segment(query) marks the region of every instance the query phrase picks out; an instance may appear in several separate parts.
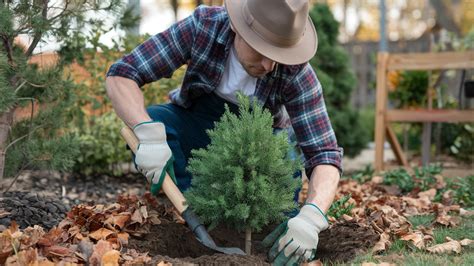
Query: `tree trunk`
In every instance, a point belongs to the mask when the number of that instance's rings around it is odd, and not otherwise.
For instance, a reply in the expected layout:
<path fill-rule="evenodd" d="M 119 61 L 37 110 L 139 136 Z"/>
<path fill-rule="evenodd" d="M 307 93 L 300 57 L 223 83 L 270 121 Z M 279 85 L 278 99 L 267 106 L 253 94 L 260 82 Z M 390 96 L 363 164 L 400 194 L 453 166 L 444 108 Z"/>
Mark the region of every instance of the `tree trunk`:
<path fill-rule="evenodd" d="M 251 238 L 252 230 L 250 228 L 246 228 L 245 233 L 245 252 L 247 255 L 251 255 L 251 247 L 252 243 L 251 242 Z"/>
<path fill-rule="evenodd" d="M 0 113 L 0 179 L 3 179 L 4 172 L 5 166 L 5 162 L 6 148 L 8 144 L 7 142 L 11 127 L 13 123 L 13 117 L 14 109 L 11 110 L 3 113 Z"/>

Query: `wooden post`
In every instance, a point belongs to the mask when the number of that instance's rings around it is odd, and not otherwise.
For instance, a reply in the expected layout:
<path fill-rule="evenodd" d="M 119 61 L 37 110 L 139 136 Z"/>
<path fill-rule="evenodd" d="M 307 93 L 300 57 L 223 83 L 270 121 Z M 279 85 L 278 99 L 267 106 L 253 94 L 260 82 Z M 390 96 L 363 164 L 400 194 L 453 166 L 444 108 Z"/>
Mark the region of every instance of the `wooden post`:
<path fill-rule="evenodd" d="M 385 116 L 387 101 L 387 90 L 386 86 L 387 80 L 387 62 L 389 58 L 389 53 L 378 53 L 377 62 L 376 90 L 376 102 L 375 125 L 375 165 L 374 167 L 376 172 L 383 170 L 384 158 L 384 151 L 385 133 L 386 125 Z"/>
<path fill-rule="evenodd" d="M 399 143 L 395 133 L 388 123 L 386 126 L 386 130 L 387 138 L 396 157 L 399 164 L 405 166 L 403 167 L 407 167 L 409 166 L 407 160 Z"/>

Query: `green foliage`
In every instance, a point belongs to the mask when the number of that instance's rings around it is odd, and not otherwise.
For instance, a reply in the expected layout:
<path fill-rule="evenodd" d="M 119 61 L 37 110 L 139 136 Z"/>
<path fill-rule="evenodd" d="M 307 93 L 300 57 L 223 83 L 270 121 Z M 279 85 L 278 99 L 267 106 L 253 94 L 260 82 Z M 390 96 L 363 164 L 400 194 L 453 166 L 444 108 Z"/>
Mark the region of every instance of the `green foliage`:
<path fill-rule="evenodd" d="M 461 204 L 467 207 L 474 207 L 474 175 L 471 175 L 463 178 L 461 177 L 449 178 L 445 179 L 446 185 L 443 189 L 438 190 L 435 199 L 440 202 L 444 193 L 449 191 L 452 196 L 452 201 L 457 204 Z"/>
<path fill-rule="evenodd" d="M 75 85 L 70 77 L 65 74 L 64 69 L 69 61 L 64 58 L 77 58 L 82 53 L 80 48 L 66 49 L 68 45 L 88 32 L 83 29 L 88 29 L 92 25 L 103 25 L 103 21 L 109 17 L 103 15 L 115 12 L 120 8 L 120 0 L 94 1 L 87 0 L 79 2 L 67 0 L 58 2 L 44 1 L 4 1 L 0 6 L 0 35 L 2 39 L 0 50 L 0 116 L 14 111 L 19 107 L 32 107 L 31 119 L 22 120 L 6 127 L 12 129 L 7 133 L 8 137 L 5 143 L 0 143 L 0 147 L 6 150 L 5 175 L 11 176 L 26 168 L 53 168 L 61 171 L 73 166 L 73 159 L 78 153 L 76 139 L 66 132 L 67 122 L 71 120 L 70 109 L 75 98 L 74 93 Z M 43 42 L 51 37 L 61 44 L 66 52 L 60 53 L 59 63 L 54 66 L 46 67 L 28 63 L 35 49 L 39 43 Z M 20 35 L 29 37 L 31 42 L 25 47 L 17 44 L 13 41 Z M 101 16 L 94 16 L 92 12 L 106 12 Z"/>
<path fill-rule="evenodd" d="M 92 116 L 89 122 L 79 131 L 77 128 L 75 134 L 79 141 L 79 148 L 80 154 L 75 159 L 76 163 L 74 169 L 77 172 L 87 174 L 97 173 L 121 175 L 122 173 L 120 163 L 130 159 L 130 152 L 125 149 L 125 145 L 120 135 L 120 130 L 122 126 L 120 119 L 116 116 L 114 112 L 108 112 L 100 116 Z"/>
<path fill-rule="evenodd" d="M 400 75 L 399 79 L 398 84 L 394 91 L 389 93 L 389 98 L 395 100 L 398 108 L 414 107 L 422 105 L 426 98 L 429 82 L 429 77 L 427 71 L 403 71 Z"/>
<path fill-rule="evenodd" d="M 310 12 L 310 16 L 317 29 L 318 37 L 318 51 L 315 57 L 310 60 L 310 63 L 316 72 L 324 90 L 324 96 L 328 111 L 339 145 L 343 147 L 346 155 L 351 156 L 357 155 L 368 144 L 371 129 L 363 126 L 359 112 L 350 106 L 350 99 L 352 91 L 356 83 L 356 77 L 349 68 L 349 57 L 342 47 L 337 42 L 339 24 L 335 19 L 327 5 L 316 4 Z"/>
<path fill-rule="evenodd" d="M 281 221 L 284 217 L 283 212 L 291 210 L 297 206 L 293 199 L 294 193 L 300 182 L 293 178 L 293 172 L 301 166 L 296 162 L 291 160 L 287 155 L 290 149 L 286 134 L 273 134 L 271 114 L 256 103 L 250 104 L 249 99 L 239 94 L 240 108 L 240 114 L 236 115 L 230 112 L 228 108 L 222 118 L 213 130 L 207 131 L 212 141 L 206 149 L 192 150 L 193 157 L 190 161 L 189 170 L 193 175 L 192 186 L 185 194 L 190 205 L 202 219 L 205 223 L 209 223 L 211 228 L 222 222 L 239 230 L 249 228 L 253 231 L 258 231 L 268 223 Z"/>
<path fill-rule="evenodd" d="M 436 164 L 432 164 L 427 166 L 414 168 L 414 174 L 412 175 L 406 170 L 403 168 L 396 169 L 388 171 L 384 174 L 384 184 L 389 185 L 396 185 L 400 188 L 402 192 L 410 192 L 416 187 L 423 191 L 427 190 L 431 188 L 436 184 L 436 180 L 435 175 L 442 173 L 442 167 Z"/>
<path fill-rule="evenodd" d="M 327 213 L 327 216 L 333 217 L 337 220 L 345 214 L 350 216 L 351 210 L 356 206 L 352 203 L 348 204 L 348 202 L 351 198 L 351 194 L 348 194 L 343 196 L 343 197 L 332 203 Z"/>
<path fill-rule="evenodd" d="M 365 166 L 363 170 L 357 171 L 353 173 L 350 177 L 350 179 L 352 179 L 356 181 L 361 184 L 367 182 L 371 180 L 374 173 L 374 170 L 371 164 L 369 164 Z"/>
<path fill-rule="evenodd" d="M 400 188 L 402 192 L 407 192 L 411 191 L 415 187 L 415 183 L 413 177 L 403 168 L 393 170 L 389 171 L 384 174 L 384 184 L 389 185 L 396 185 Z"/>
<path fill-rule="evenodd" d="M 454 143 L 450 146 L 450 150 L 453 155 L 457 158 L 469 163 L 472 163 L 474 160 L 474 124 L 464 124 L 459 135 L 455 138 Z"/>

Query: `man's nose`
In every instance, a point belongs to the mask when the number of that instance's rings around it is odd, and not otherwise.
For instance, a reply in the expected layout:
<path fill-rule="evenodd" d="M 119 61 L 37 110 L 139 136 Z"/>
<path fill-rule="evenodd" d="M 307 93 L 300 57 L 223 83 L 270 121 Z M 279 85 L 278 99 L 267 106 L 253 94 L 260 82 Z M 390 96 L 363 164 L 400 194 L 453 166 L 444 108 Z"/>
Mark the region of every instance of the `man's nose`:
<path fill-rule="evenodd" d="M 265 70 L 265 71 L 269 72 L 272 71 L 275 66 L 275 62 L 272 60 L 265 57 L 264 56 L 261 63 Z"/>

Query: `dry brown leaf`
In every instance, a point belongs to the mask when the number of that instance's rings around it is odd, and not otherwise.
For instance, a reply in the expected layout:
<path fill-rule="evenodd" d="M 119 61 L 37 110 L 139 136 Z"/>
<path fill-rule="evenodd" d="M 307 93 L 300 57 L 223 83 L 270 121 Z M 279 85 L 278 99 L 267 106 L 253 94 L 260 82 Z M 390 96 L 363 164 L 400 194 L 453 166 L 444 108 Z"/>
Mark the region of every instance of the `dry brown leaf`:
<path fill-rule="evenodd" d="M 301 265 L 306 266 L 323 266 L 323 263 L 318 259 L 319 260 L 315 260 L 310 262 L 306 262 Z"/>
<path fill-rule="evenodd" d="M 378 264 L 377 263 L 369 262 L 364 262 L 360 265 L 363 266 L 394 266 L 397 264 L 386 263 L 388 262 L 382 262 Z"/>
<path fill-rule="evenodd" d="M 94 239 L 96 240 L 105 239 L 110 235 L 114 233 L 114 232 L 108 229 L 104 228 L 101 228 L 89 234 L 89 237 Z"/>
<path fill-rule="evenodd" d="M 384 180 L 383 176 L 373 176 L 371 180 L 372 183 L 378 184 L 382 184 Z"/>
<path fill-rule="evenodd" d="M 158 263 L 157 266 L 172 266 L 172 263 L 164 261 L 162 261 Z"/>
<path fill-rule="evenodd" d="M 99 265 L 101 261 L 104 254 L 111 250 L 112 250 L 112 245 L 107 241 L 103 240 L 99 240 L 97 244 L 94 246 L 92 255 L 91 256 L 89 259 L 89 263 L 93 265 Z"/>
<path fill-rule="evenodd" d="M 119 265 L 120 252 L 116 250 L 111 250 L 107 252 L 102 256 L 102 260 L 101 261 L 103 266 L 110 266 Z"/>
<path fill-rule="evenodd" d="M 43 254 L 48 254 L 45 256 L 52 256 L 65 257 L 69 256 L 75 252 L 69 248 L 61 246 L 55 245 L 54 246 L 44 247 L 43 252 Z"/>
<path fill-rule="evenodd" d="M 452 240 L 451 241 L 444 243 L 435 245 L 426 249 L 428 251 L 431 253 L 440 254 L 449 254 L 454 252 L 458 254 L 461 252 L 461 244 L 458 242 L 460 241 Z"/>
<path fill-rule="evenodd" d="M 143 217 L 139 209 L 136 209 L 132 215 L 131 218 L 131 223 L 137 223 L 142 224 L 143 222 Z"/>
<path fill-rule="evenodd" d="M 436 184 L 436 189 L 441 189 L 445 187 L 446 187 L 446 182 L 444 181 L 444 177 L 442 175 L 438 174 L 436 176 L 435 174 Z"/>
<path fill-rule="evenodd" d="M 117 234 L 117 237 L 120 241 L 122 245 L 126 245 L 128 244 L 129 234 L 125 232 L 121 232 Z"/>
<path fill-rule="evenodd" d="M 474 210 L 466 210 L 462 208 L 459 209 L 459 214 L 464 217 L 470 216 L 474 215 Z"/>
<path fill-rule="evenodd" d="M 419 192 L 418 195 L 419 198 L 427 197 L 430 201 L 434 200 L 435 196 L 436 196 L 437 190 L 434 188 L 428 190 L 427 191 Z"/>
<path fill-rule="evenodd" d="M 464 239 L 458 242 L 462 245 L 460 246 L 466 246 L 470 245 L 474 243 L 474 240 L 468 239 Z"/>
<path fill-rule="evenodd" d="M 32 248 L 29 249 L 20 251 L 15 255 L 17 256 L 12 256 L 8 257 L 5 264 L 7 266 L 12 265 L 29 265 L 37 261 L 38 254 L 36 249 Z"/>
<path fill-rule="evenodd" d="M 460 218 L 451 216 L 444 212 L 439 212 L 441 213 L 438 213 L 435 223 L 449 227 L 453 227 L 457 226 L 460 222 Z"/>
<path fill-rule="evenodd" d="M 415 231 L 415 232 L 410 233 L 401 237 L 400 239 L 406 241 L 408 241 L 414 245 L 412 246 L 414 246 L 419 249 L 424 249 L 425 247 L 425 241 L 424 235 L 423 233 L 419 231 Z"/>
<path fill-rule="evenodd" d="M 380 239 L 379 240 L 375 245 L 372 250 L 372 253 L 377 254 L 381 253 L 388 249 L 388 248 L 391 244 L 390 237 L 390 235 L 384 232 L 380 235 Z"/>
<path fill-rule="evenodd" d="M 118 214 L 110 216 L 104 223 L 104 224 L 109 225 L 116 226 L 120 229 L 122 229 L 129 220 L 130 220 L 131 216 L 130 212 L 123 212 Z"/>

